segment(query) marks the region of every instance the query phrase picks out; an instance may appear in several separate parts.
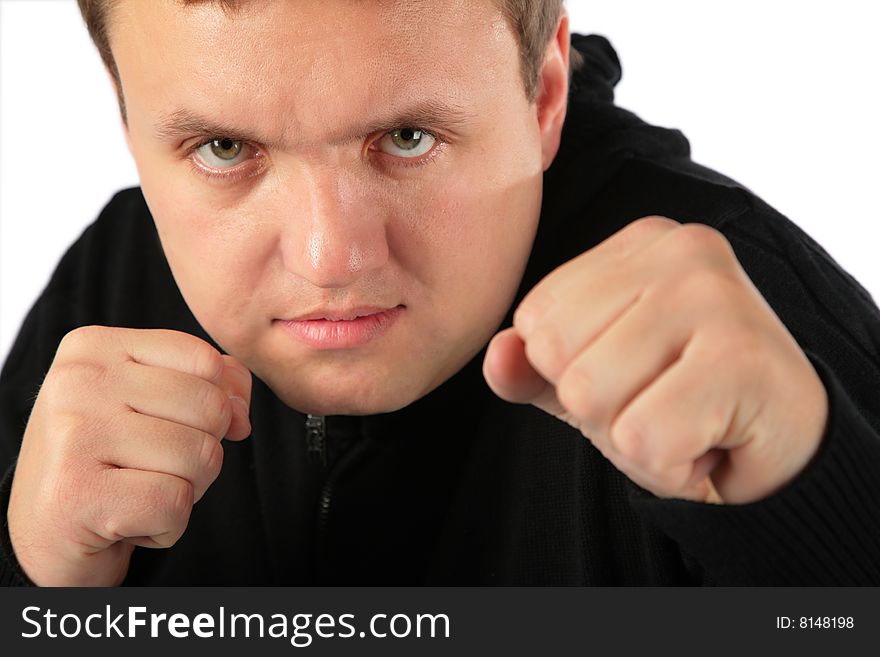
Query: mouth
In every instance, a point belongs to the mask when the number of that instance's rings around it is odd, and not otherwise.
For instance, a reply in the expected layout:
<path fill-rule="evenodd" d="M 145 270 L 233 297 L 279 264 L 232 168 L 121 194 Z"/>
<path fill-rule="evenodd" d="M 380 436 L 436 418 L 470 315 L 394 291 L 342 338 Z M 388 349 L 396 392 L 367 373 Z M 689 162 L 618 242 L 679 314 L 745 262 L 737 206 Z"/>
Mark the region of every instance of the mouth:
<path fill-rule="evenodd" d="M 315 349 L 349 349 L 364 346 L 378 339 L 390 329 L 404 312 L 407 307 L 401 304 L 390 308 L 362 306 L 343 309 L 325 309 L 307 313 L 296 318 L 276 321 L 284 331 L 298 341 Z"/>
<path fill-rule="evenodd" d="M 374 306 L 361 306 L 345 309 L 331 309 L 319 310 L 302 315 L 288 321 L 311 321 L 316 320 L 335 321 L 349 321 L 393 310 L 395 308 L 389 308 Z"/>

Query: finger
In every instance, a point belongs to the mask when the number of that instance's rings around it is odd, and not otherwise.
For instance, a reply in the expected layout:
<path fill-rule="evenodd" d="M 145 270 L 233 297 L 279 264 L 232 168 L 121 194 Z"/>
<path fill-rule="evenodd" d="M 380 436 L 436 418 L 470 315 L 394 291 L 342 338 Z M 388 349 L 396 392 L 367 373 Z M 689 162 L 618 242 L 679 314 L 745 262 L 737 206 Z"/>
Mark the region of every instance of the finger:
<path fill-rule="evenodd" d="M 718 375 L 720 368 L 706 358 L 700 358 L 699 348 L 689 346 L 684 355 L 638 395 L 613 421 L 609 436 L 613 449 L 638 468 L 663 483 L 667 493 L 675 496 L 692 483 L 695 462 L 722 443 L 730 428 L 737 411 L 736 384 L 733 377 Z"/>
<path fill-rule="evenodd" d="M 592 249 L 562 265 L 542 279 L 525 297 L 514 313 L 514 325 L 524 337 L 528 336 L 551 307 L 568 295 L 570 286 L 579 285 L 582 281 L 599 278 L 598 272 L 606 269 L 614 263 L 621 261 L 644 249 L 678 227 L 679 223 L 664 217 L 650 216 L 633 222 Z"/>
<path fill-rule="evenodd" d="M 723 450 L 711 450 L 691 464 L 682 464 L 674 466 L 662 477 L 651 478 L 643 474 L 633 475 L 633 480 L 641 477 L 645 480 L 637 483 L 650 490 L 654 490 L 659 496 L 690 500 L 699 502 L 721 504 L 723 501 L 712 482 L 711 473 L 724 458 Z M 675 488 L 669 487 L 669 480 L 676 482 Z M 679 485 L 680 480 L 685 483 Z"/>
<path fill-rule="evenodd" d="M 203 340 L 182 332 L 163 329 L 132 329 L 97 326 L 87 326 L 73 331 L 65 336 L 59 349 L 67 358 L 90 360 L 94 358 L 96 350 L 115 360 L 133 360 L 144 365 L 184 372 L 208 381 L 218 382 L 224 365 L 220 352 Z"/>
<path fill-rule="evenodd" d="M 113 439 L 96 441 L 93 454 L 100 462 L 120 468 L 146 471 L 171 475 L 187 481 L 192 485 L 194 501 L 198 501 L 220 473 L 223 461 L 223 450 L 220 440 L 209 433 L 169 421 L 130 411 L 125 420 L 124 431 L 117 432 Z"/>
<path fill-rule="evenodd" d="M 170 547 L 177 541 L 186 529 L 192 507 L 192 487 L 187 481 L 171 475 L 131 469 L 111 468 L 102 473 L 100 484 L 101 493 L 93 508 L 89 510 L 90 522 L 86 526 L 103 539 L 111 543 L 133 537 L 150 537 L 157 546 Z"/>
<path fill-rule="evenodd" d="M 577 354 L 585 350 L 603 332 L 607 330 L 640 299 L 643 284 L 637 276 L 631 275 L 622 278 L 603 277 L 586 281 L 577 286 L 571 286 L 564 299 L 547 311 L 544 317 L 536 323 L 532 332 L 524 337 L 526 354 L 530 362 L 537 372 L 551 383 L 558 385 L 561 377 Z"/>
<path fill-rule="evenodd" d="M 252 377 L 251 373 L 242 363 L 232 356 L 223 354 L 222 357 L 224 364 L 224 370 L 218 383 L 230 396 L 236 396 L 241 398 L 248 404 L 250 404 L 252 388 Z"/>
<path fill-rule="evenodd" d="M 227 434 L 233 418 L 234 406 L 228 395 L 221 387 L 196 376 L 175 370 L 145 365 L 134 361 L 126 361 L 119 365 L 116 386 L 118 398 L 135 412 L 176 423 L 211 434 L 220 439 Z"/>
<path fill-rule="evenodd" d="M 246 438 L 251 432 L 251 424 L 249 418 L 249 406 L 251 397 L 252 379 L 250 371 L 232 356 L 222 355 L 225 367 L 218 383 L 219 387 L 226 392 L 232 403 L 232 419 L 225 437 L 232 440 L 240 440 Z"/>
<path fill-rule="evenodd" d="M 668 313 L 664 301 L 648 294 L 632 305 L 607 329 L 571 360 L 557 383 L 557 395 L 563 407 L 581 422 L 591 434 L 607 436 L 613 420 L 634 398 L 678 358 L 690 338 L 692 325 L 685 313 Z"/>
<path fill-rule="evenodd" d="M 569 269 L 569 279 L 554 283 L 548 278 L 542 292 L 539 288 L 534 291 L 537 296 L 553 297 L 553 303 L 545 307 L 540 317 L 531 317 L 526 328 L 517 323 L 518 316 L 514 315 L 514 325 L 525 339 L 530 362 L 543 377 L 555 385 L 571 360 L 636 303 L 649 285 L 655 281 L 654 264 L 659 261 L 656 255 L 649 257 L 644 255 L 681 225 L 673 221 L 660 218 L 651 218 L 631 224 L 617 235 L 611 238 L 604 251 L 599 247 L 601 257 L 591 260 L 592 251 L 580 257 L 581 265 Z M 528 296 L 522 304 L 530 302 Z"/>
<path fill-rule="evenodd" d="M 702 486 L 702 493 L 698 499 L 709 502 L 716 503 L 720 503 L 723 501 L 714 486 L 711 476 L 725 458 L 726 452 L 720 449 L 712 449 L 694 462 L 689 480 L 684 487 L 689 490 L 701 490 Z"/>
<path fill-rule="evenodd" d="M 556 398 L 555 389 L 532 368 L 525 355 L 524 343 L 512 327 L 498 333 L 489 344 L 483 366 L 483 372 L 488 384 L 495 394 L 507 401 L 522 404 L 530 403 L 565 421 L 565 411 Z"/>

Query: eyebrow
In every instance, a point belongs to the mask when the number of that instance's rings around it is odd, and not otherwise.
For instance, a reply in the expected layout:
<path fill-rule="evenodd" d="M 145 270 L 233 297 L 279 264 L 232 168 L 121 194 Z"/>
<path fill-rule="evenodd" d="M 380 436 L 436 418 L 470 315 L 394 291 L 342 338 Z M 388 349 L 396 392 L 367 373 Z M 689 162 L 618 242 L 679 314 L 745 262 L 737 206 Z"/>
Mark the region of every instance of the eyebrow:
<path fill-rule="evenodd" d="M 163 115 L 156 123 L 154 127 L 154 135 L 159 141 L 170 142 L 189 137 L 202 136 L 233 137 L 244 140 L 263 142 L 258 136 L 228 123 L 218 122 L 183 109 Z"/>
<path fill-rule="evenodd" d="M 346 135 L 340 135 L 331 140 L 335 143 L 343 143 L 364 138 L 375 133 L 390 131 L 400 127 L 440 128 L 453 133 L 461 129 L 476 118 L 474 113 L 459 105 L 449 104 L 432 100 L 425 100 L 417 103 L 402 110 L 374 120 L 350 132 Z"/>
<path fill-rule="evenodd" d="M 333 145 L 349 143 L 379 132 L 387 132 L 401 127 L 440 128 L 454 134 L 476 117 L 474 113 L 459 105 L 445 103 L 433 100 L 427 100 L 418 102 L 404 109 L 376 119 L 354 129 L 330 134 L 327 140 Z M 263 144 L 269 146 L 277 144 L 278 140 L 254 133 L 252 129 L 246 129 L 221 121 L 216 121 L 184 109 L 180 109 L 161 116 L 154 126 L 154 136 L 162 142 L 172 142 L 180 139 L 197 136 L 229 137 Z"/>

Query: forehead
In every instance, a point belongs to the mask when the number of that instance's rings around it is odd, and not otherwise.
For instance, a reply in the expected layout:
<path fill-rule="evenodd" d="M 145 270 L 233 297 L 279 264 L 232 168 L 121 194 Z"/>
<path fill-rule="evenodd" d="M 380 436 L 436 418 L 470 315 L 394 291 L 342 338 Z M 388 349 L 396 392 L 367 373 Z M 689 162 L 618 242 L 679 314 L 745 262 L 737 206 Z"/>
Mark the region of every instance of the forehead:
<path fill-rule="evenodd" d="M 185 6 L 177 0 L 127 0 L 117 4 L 110 21 L 110 41 L 130 112 L 165 113 L 184 108 L 235 114 L 239 119 L 256 113 L 278 133 L 295 126 L 304 130 L 335 124 L 354 109 L 410 103 L 426 97 L 440 97 L 460 105 L 469 102 L 474 95 L 506 78 L 519 85 L 517 41 L 495 2 L 455 0 L 347 0 L 245 1 L 230 13 L 214 2 L 200 2 Z"/>

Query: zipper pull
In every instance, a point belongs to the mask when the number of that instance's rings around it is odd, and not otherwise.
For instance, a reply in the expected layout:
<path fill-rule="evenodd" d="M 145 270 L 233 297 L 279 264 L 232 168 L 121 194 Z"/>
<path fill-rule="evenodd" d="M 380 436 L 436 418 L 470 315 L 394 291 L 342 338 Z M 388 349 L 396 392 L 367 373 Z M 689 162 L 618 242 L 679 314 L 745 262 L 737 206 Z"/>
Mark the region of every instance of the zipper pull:
<path fill-rule="evenodd" d="M 325 416 L 308 414 L 306 420 L 306 442 L 307 452 L 313 461 L 318 461 L 326 467 L 325 432 L 326 434 Z"/>

